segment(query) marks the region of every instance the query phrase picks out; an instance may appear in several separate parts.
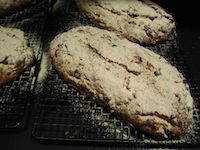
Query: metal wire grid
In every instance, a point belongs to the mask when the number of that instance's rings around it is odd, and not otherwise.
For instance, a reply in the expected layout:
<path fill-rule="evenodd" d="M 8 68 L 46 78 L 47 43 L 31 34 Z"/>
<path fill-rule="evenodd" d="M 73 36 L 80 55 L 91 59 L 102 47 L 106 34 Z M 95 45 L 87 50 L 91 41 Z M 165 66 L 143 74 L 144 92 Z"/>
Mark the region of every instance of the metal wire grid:
<path fill-rule="evenodd" d="M 33 89 L 34 85 L 34 81 L 35 65 L 33 65 L 33 66 L 27 69 L 18 79 L 14 81 L 10 81 L 9 83 L 4 86 L 0 87 L 0 130 L 19 129 L 17 128 L 22 127 L 26 110 L 31 97 L 32 92 L 30 91 Z M 0 25 L 3 26 L 10 27 L 14 27 L 22 29 L 24 31 L 30 47 L 32 47 L 35 53 L 35 58 L 39 60 L 41 53 L 41 35 L 42 35 L 46 12 L 45 8 L 46 10 L 45 2 L 37 4 L 35 6 L 20 12 L 20 13 L 12 15 L 2 19 L 0 19 Z M 23 20 L 22 18 L 23 15 Z"/>
<path fill-rule="evenodd" d="M 195 145 L 199 144 L 200 140 L 198 135 L 200 130 L 199 121 L 199 109 L 194 109 L 194 120 L 195 124 L 192 130 L 185 136 L 179 139 L 161 141 L 157 141 L 146 135 L 134 128 L 130 128 L 123 120 L 115 116 L 111 113 L 83 95 L 67 83 L 61 79 L 55 70 L 53 70 L 49 75 L 44 84 L 45 88 L 41 90 L 40 96 L 38 96 L 37 113 L 36 111 L 32 134 L 34 138 L 41 140 L 70 141 L 79 141 L 102 142 L 106 143 L 109 142 L 119 143 L 137 146 L 170 146 L 174 147 L 181 146 Z M 199 108 L 199 92 L 196 86 L 192 82 L 185 66 L 185 62 L 180 50 L 176 34 L 175 32 L 167 42 L 153 47 L 147 47 L 163 56 L 181 71 L 188 80 L 193 98 L 194 98 L 196 108 Z M 56 34 L 80 25 L 92 25 L 92 23 L 84 16 L 80 14 L 76 8 L 74 3 L 72 2 L 69 8 L 70 9 L 62 10 L 62 16 L 53 17 L 57 21 L 52 21 L 56 24 L 51 24 L 50 30 L 51 32 L 49 39 L 50 41 Z"/>

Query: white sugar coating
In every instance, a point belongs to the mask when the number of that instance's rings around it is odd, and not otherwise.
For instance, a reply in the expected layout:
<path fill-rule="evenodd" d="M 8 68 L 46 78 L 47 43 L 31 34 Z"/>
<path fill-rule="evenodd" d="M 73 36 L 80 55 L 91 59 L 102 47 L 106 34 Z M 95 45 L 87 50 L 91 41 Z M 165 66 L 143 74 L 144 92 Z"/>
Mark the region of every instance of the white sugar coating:
<path fill-rule="evenodd" d="M 76 0 L 77 6 L 79 7 L 80 11 L 87 15 L 91 20 L 93 22 L 98 26 L 105 29 L 116 32 L 121 36 L 125 37 L 129 40 L 135 42 L 146 45 L 150 45 L 158 43 L 164 41 L 168 39 L 175 28 L 175 22 L 172 16 L 168 13 L 162 8 L 156 4 L 148 0 L 142 0 L 144 1 L 136 0 Z"/>
<path fill-rule="evenodd" d="M 27 41 L 24 35 L 24 32 L 18 29 L 12 28 L 8 28 L 0 26 L 0 72 L 0 85 L 5 84 L 7 81 L 12 80 L 13 80 L 22 72 L 29 66 L 32 64 L 34 58 L 34 54 L 32 49 L 27 45 Z"/>

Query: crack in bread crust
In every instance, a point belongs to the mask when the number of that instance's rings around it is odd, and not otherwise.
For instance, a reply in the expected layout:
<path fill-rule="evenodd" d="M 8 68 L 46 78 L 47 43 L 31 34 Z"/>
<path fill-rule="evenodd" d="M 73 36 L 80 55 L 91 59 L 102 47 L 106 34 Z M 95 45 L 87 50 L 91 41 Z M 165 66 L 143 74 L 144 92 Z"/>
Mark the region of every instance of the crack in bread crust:
<path fill-rule="evenodd" d="M 93 47 L 89 44 L 88 43 L 89 48 L 91 48 L 99 57 L 103 58 L 106 62 L 114 64 L 119 66 L 123 68 L 129 73 L 131 73 L 137 76 L 141 74 L 141 72 L 133 70 L 128 69 L 128 67 L 126 65 L 113 61 L 108 58 L 106 58 L 102 55 L 100 55 L 102 54 L 98 52 L 98 50 Z"/>

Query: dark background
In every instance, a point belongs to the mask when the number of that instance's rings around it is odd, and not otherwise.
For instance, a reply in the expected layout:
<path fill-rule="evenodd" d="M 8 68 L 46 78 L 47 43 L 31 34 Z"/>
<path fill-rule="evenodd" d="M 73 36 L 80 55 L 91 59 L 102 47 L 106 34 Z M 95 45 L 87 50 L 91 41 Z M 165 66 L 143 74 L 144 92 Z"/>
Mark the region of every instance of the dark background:
<path fill-rule="evenodd" d="M 198 6 L 197 1 L 192 0 L 188 1 L 174 0 L 154 0 L 159 4 L 169 11 L 174 17 L 176 21 L 177 27 L 177 31 L 179 36 L 180 44 L 186 58 L 186 62 L 189 68 L 192 77 L 196 84 L 200 87 L 200 25 L 199 21 L 200 9 Z M 72 143 L 64 143 L 66 144 L 60 143 L 41 143 L 31 138 L 32 117 L 28 117 L 28 121 L 24 129 L 17 132 L 0 132 L 0 150 L 28 150 L 26 149 L 33 150 L 52 150 L 57 149 L 55 150 L 80 149 L 111 149 L 109 148 L 116 149 L 126 149 L 122 147 L 121 148 L 113 146 L 108 146 L 100 144 L 97 146 L 88 143 L 84 144 Z"/>
<path fill-rule="evenodd" d="M 152 0 L 157 3 L 164 8 L 173 15 L 175 19 L 178 24 L 178 25 L 183 26 L 191 27 L 198 26 L 200 25 L 199 20 L 200 10 L 199 6 L 198 1 L 192 0 L 187 1 L 175 0 Z"/>

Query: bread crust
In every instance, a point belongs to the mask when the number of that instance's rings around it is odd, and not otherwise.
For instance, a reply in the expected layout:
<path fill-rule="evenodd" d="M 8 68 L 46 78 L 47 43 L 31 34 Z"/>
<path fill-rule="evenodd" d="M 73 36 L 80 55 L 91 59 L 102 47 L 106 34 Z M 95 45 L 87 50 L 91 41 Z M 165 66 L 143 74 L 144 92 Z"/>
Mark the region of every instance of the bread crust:
<path fill-rule="evenodd" d="M 122 0 L 124 1 L 119 0 L 115 1 L 109 0 L 76 0 L 77 5 L 81 12 L 90 18 L 93 23 L 97 26 L 101 28 L 107 29 L 107 30 L 116 32 L 119 35 L 125 37 L 129 40 L 143 45 L 154 45 L 166 41 L 170 37 L 172 33 L 175 29 L 175 22 L 172 16 L 165 10 L 156 4 L 148 0 L 141 1 L 137 0 Z"/>
<path fill-rule="evenodd" d="M 191 96 L 187 83 L 185 83 L 185 79 L 177 69 L 169 64 L 164 58 L 145 48 L 140 46 L 125 39 L 118 38 L 117 35 L 111 32 L 93 27 L 85 26 L 86 27 L 81 26 L 59 35 L 51 42 L 50 51 L 53 64 L 60 75 L 67 81 L 82 92 L 108 109 L 113 111 L 120 116 L 131 125 L 136 127 L 146 133 L 150 134 L 159 139 L 165 139 L 184 134 L 192 123 L 193 119 L 193 99 Z"/>
<path fill-rule="evenodd" d="M 27 42 L 24 35 L 24 32 L 18 29 L 12 28 L 8 28 L 0 26 L 0 35 L 1 33 L 0 40 L 0 86 L 5 84 L 9 81 L 14 80 L 24 71 L 33 63 L 34 59 L 34 54 L 33 50 L 29 47 L 27 46 Z"/>

